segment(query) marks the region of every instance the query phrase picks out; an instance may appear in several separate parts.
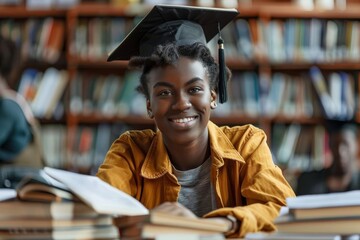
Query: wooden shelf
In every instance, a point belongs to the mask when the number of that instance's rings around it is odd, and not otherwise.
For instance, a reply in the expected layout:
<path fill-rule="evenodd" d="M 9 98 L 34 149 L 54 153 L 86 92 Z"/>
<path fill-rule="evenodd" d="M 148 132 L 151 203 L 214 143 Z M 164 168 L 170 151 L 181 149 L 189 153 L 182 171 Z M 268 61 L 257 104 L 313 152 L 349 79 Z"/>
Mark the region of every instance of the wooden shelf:
<path fill-rule="evenodd" d="M 68 12 L 69 16 L 84 17 L 98 16 L 101 17 L 128 17 L 132 18 L 138 16 L 144 16 L 148 10 L 150 10 L 149 6 L 140 5 L 134 6 L 116 6 L 108 4 L 98 3 L 88 3 L 84 4 L 81 4 L 73 8 Z"/>
<path fill-rule="evenodd" d="M 87 124 L 108 123 L 117 123 L 119 122 L 128 124 L 133 125 L 150 125 L 148 126 L 154 125 L 154 121 L 153 120 L 143 116 L 134 116 L 136 115 L 129 116 L 125 116 L 121 117 L 117 116 L 106 116 L 99 114 L 85 114 L 87 115 L 79 114 L 75 115 L 73 114 L 69 114 L 69 117 L 73 119 L 71 120 L 79 124 Z"/>
<path fill-rule="evenodd" d="M 272 118 L 271 117 L 271 121 L 275 123 L 281 123 L 285 124 L 296 123 L 304 125 L 312 125 L 321 124 L 324 122 L 324 118 L 314 117 L 311 118 L 307 117 L 294 117 L 282 115 L 278 115 Z"/>
<path fill-rule="evenodd" d="M 126 61 L 119 61 L 107 62 L 106 58 L 102 59 L 97 59 L 93 60 L 89 59 L 83 59 L 75 57 L 69 57 L 68 63 L 70 68 L 81 68 L 100 69 L 119 69 L 119 68 L 123 69 L 127 69 L 127 66 L 128 62 Z"/>
<path fill-rule="evenodd" d="M 299 70 L 307 70 L 312 66 L 318 66 L 320 69 L 325 70 L 331 70 L 335 71 L 342 70 L 359 70 L 360 68 L 360 62 L 352 62 L 340 61 L 342 62 L 321 63 L 310 63 L 302 62 L 282 63 L 275 63 L 269 64 L 272 69 L 278 71 Z"/>
<path fill-rule="evenodd" d="M 57 63 L 45 63 L 32 59 L 27 59 L 22 65 L 45 71 L 49 66 L 68 70 L 69 79 L 64 100 L 67 105 L 65 109 L 69 109 L 71 86 L 72 80 L 77 73 L 83 74 L 106 75 L 114 73 L 119 76 L 123 76 L 128 71 L 128 61 L 122 61 L 106 62 L 106 55 L 98 59 L 84 59 L 72 54 L 76 51 L 70 51 L 77 32 L 76 26 L 81 21 L 85 22 L 85 26 L 89 28 L 87 21 L 97 17 L 102 20 L 121 17 L 130 20 L 144 16 L 151 7 L 143 5 L 115 6 L 109 4 L 93 3 L 86 3 L 67 9 L 29 10 L 24 6 L 0 6 L 0 20 L 12 19 L 23 21 L 32 18 L 45 18 L 50 17 L 59 18 L 66 23 L 64 38 L 65 44 L 61 58 Z M 239 5 L 238 9 L 240 13 L 238 18 L 243 18 L 250 21 L 252 28 L 256 25 L 256 20 L 269 21 L 279 19 L 281 23 L 288 19 L 310 19 L 314 18 L 330 20 L 334 19 L 360 21 L 360 4 L 350 3 L 345 10 L 322 10 L 318 9 L 310 10 L 301 9 L 292 4 L 281 1 L 272 2 L 268 0 L 260 3 L 244 5 Z M 275 72 L 301 74 L 308 71 L 313 66 L 317 66 L 324 71 L 347 71 L 352 73 L 360 71 L 360 61 L 316 62 L 307 62 L 303 61 L 274 63 L 261 56 L 264 52 L 254 54 L 260 58 L 248 61 L 226 57 L 226 65 L 235 73 L 250 71 L 256 73 L 260 79 L 262 74 L 269 76 Z M 229 115 L 212 115 L 210 120 L 219 125 L 233 125 L 252 124 L 258 126 L 264 130 L 268 137 L 269 144 L 274 124 L 295 124 L 315 126 L 324 124 L 326 119 L 319 117 L 294 117 L 282 115 L 270 116 L 253 116 L 246 114 L 233 113 Z M 64 125 L 69 128 L 76 128 L 82 125 L 91 125 L 95 128 L 102 123 L 116 124 L 121 123 L 129 125 L 134 129 L 149 128 L 155 129 L 155 121 L 144 116 L 106 116 L 99 114 L 84 115 L 67 113 L 61 120 L 51 119 L 39 119 L 40 123 L 45 125 L 50 124 Z M 88 86 L 84 84 L 79 92 L 88 90 Z M 215 0 L 216 6 L 220 7 L 219 1 Z M 81 43 L 87 38 L 81 38 Z M 98 33 L 97 29 L 91 32 Z M 255 43 L 258 38 L 254 37 Z M 259 33 L 258 40 L 261 34 Z"/>
<path fill-rule="evenodd" d="M 222 125 L 231 125 L 246 124 L 250 123 L 253 124 L 257 124 L 266 122 L 270 123 L 275 122 L 283 123 L 287 124 L 295 122 L 301 124 L 316 124 L 321 123 L 325 120 L 322 118 L 294 117 L 284 116 L 276 116 L 272 117 L 259 115 L 260 116 L 251 116 L 244 114 L 230 114 L 232 115 L 219 116 L 215 115 L 211 116 L 211 121 L 217 124 Z M 99 114 L 85 114 L 87 115 L 79 114 L 75 115 L 70 113 L 69 116 L 75 121 L 80 124 L 90 124 L 104 122 L 111 123 L 122 122 L 127 123 L 133 125 L 153 125 L 155 124 L 153 120 L 148 118 L 145 116 L 140 116 L 132 115 L 120 117 L 118 116 L 106 116 Z"/>
<path fill-rule="evenodd" d="M 234 71 L 249 70 L 255 71 L 261 66 L 267 66 L 272 69 L 276 71 L 303 70 L 308 70 L 312 66 L 316 66 L 324 70 L 335 70 L 333 71 L 342 70 L 360 70 L 360 62 L 341 61 L 337 62 L 322 63 L 300 62 L 273 63 L 266 61 L 262 61 L 262 63 L 245 61 L 238 59 L 228 59 L 226 62 L 227 67 Z M 70 67 L 74 67 L 98 69 L 117 69 L 121 68 L 126 69 L 128 65 L 128 61 L 119 61 L 107 62 L 105 58 L 103 59 L 97 59 L 93 60 L 89 59 L 83 59 L 74 57 L 70 57 L 68 61 Z"/>
<path fill-rule="evenodd" d="M 63 9 L 54 9 L 34 10 L 30 10 L 23 6 L 0 6 L 0 18 L 15 18 L 24 19 L 38 17 L 65 17 L 66 15 L 67 10 Z"/>
<path fill-rule="evenodd" d="M 325 10 L 317 8 L 310 10 L 303 9 L 293 4 L 271 4 L 269 5 L 254 6 L 255 9 L 251 10 L 252 11 L 257 12 L 257 16 L 261 18 L 267 19 L 272 18 L 312 18 L 335 19 L 356 19 L 360 18 L 360 4 L 354 4 L 348 5 L 346 9 L 342 10 L 336 9 L 329 10 Z M 246 17 L 246 10 L 243 8 L 243 12 L 245 12 Z M 241 15 L 241 7 L 239 10 Z"/>

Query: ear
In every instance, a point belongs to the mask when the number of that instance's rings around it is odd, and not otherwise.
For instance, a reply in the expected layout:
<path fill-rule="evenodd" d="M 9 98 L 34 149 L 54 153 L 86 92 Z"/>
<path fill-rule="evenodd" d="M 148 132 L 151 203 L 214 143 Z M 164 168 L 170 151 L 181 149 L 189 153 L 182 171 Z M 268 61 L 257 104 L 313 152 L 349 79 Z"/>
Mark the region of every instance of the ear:
<path fill-rule="evenodd" d="M 211 104 L 210 102 L 211 109 L 215 109 L 217 106 L 217 101 L 216 103 L 217 99 L 217 95 L 215 91 L 213 90 L 211 90 Z"/>
<path fill-rule="evenodd" d="M 150 101 L 148 98 L 146 101 L 146 106 L 147 110 L 150 110 L 151 112 L 151 106 Z"/>
<path fill-rule="evenodd" d="M 149 100 L 146 100 L 146 105 L 147 111 L 149 118 L 153 119 L 152 118 L 154 117 L 152 112 L 151 105 Z"/>
<path fill-rule="evenodd" d="M 211 101 L 216 101 L 217 99 L 217 94 L 215 90 L 211 90 Z"/>

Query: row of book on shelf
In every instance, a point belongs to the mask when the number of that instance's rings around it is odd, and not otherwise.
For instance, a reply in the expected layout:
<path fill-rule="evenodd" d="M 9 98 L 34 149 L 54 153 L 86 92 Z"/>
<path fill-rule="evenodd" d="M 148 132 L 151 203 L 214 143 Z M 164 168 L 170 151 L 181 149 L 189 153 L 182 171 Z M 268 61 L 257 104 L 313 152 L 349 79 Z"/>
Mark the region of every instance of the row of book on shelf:
<path fill-rule="evenodd" d="M 121 123 L 103 123 L 96 125 L 86 125 L 82 124 L 73 128 L 68 128 L 63 125 L 58 125 L 47 124 L 42 126 L 41 130 L 45 161 L 47 166 L 69 169 L 80 172 L 86 172 L 92 174 L 96 173 L 99 166 L 103 161 L 107 152 L 113 141 L 126 131 L 135 127 Z M 304 171 L 319 170 L 329 166 L 331 159 L 326 156 L 329 156 L 328 133 L 325 126 L 319 124 L 315 125 L 285 124 L 278 123 L 273 125 L 271 136 L 271 148 L 275 163 L 282 167 L 292 171 Z"/>
<path fill-rule="evenodd" d="M 73 56 L 77 56 L 82 59 L 87 59 L 92 60 L 99 59 L 103 59 L 125 38 L 126 34 L 130 32 L 136 22 L 137 18 L 133 19 L 129 18 L 117 17 L 108 18 L 98 17 L 92 18 L 79 18 L 75 27 L 73 34 L 74 38 L 70 45 L 70 52 Z"/>
<path fill-rule="evenodd" d="M 229 84 L 229 101 L 214 111 L 213 116 L 226 116 L 232 114 L 242 114 L 252 116 L 284 116 L 288 118 L 304 117 L 309 118 L 323 116 L 328 119 L 334 119 L 347 121 L 354 118 L 358 107 L 357 101 L 358 93 L 357 77 L 356 73 L 341 71 L 333 71 L 326 74 L 314 66 L 309 71 L 294 75 L 275 71 L 270 77 L 264 74 L 259 74 L 252 71 L 234 72 L 233 77 Z M 135 90 L 139 83 L 140 72 L 134 71 L 129 71 L 122 76 L 111 74 L 106 75 L 84 72 L 79 72 L 70 80 L 66 70 L 59 70 L 52 67 L 43 72 L 32 68 L 24 70 L 19 82 L 18 91 L 30 104 L 36 117 L 47 119 L 58 119 L 62 118 L 66 110 L 75 115 L 96 115 L 104 117 L 121 117 L 130 115 L 146 117 L 146 106 L 144 96 Z M 64 104 L 63 97 L 69 84 L 70 106 Z"/>
<path fill-rule="evenodd" d="M 78 73 L 71 82 L 70 87 L 70 112 L 73 114 L 81 114 L 85 115 L 94 114 L 99 114 L 106 117 L 135 115 L 146 116 L 147 112 L 146 110 L 145 99 L 136 89 L 139 84 L 140 73 L 136 71 L 129 71 L 124 76 L 112 75 L 107 75 L 107 76 L 88 73 Z"/>
<path fill-rule="evenodd" d="M 53 168 L 46 167 L 37 172 L 27 175 L 17 184 L 16 189 L 0 189 L 0 239 L 71 239 L 75 240 L 88 239 L 225 239 L 223 234 L 228 230 L 228 225 L 204 218 L 190 218 L 182 216 L 175 216 L 157 211 L 150 211 L 137 200 L 126 193 L 109 185 L 96 177 Z M 339 193 L 317 194 L 286 198 L 286 206 L 282 207 L 277 218 L 273 221 L 277 231 L 248 233 L 244 236 L 246 240 L 294 239 L 299 240 L 352 240 L 359 239 L 360 203 L 360 190 Z"/>
<path fill-rule="evenodd" d="M 207 219 L 199 218 L 189 218 L 182 216 L 173 216 L 160 212 L 149 211 L 146 207 L 126 193 L 111 186 L 94 176 L 80 174 L 53 168 L 45 167 L 45 168 L 27 175 L 17 184 L 16 189 L 0 189 L 0 239 L 59 239 L 86 240 L 93 239 L 210 239 L 221 240 L 225 239 L 223 233 L 228 230 L 228 225 Z"/>
<path fill-rule="evenodd" d="M 50 17 L 46 17 L 44 18 L 30 18 L 25 21 L 21 19 L 0 19 L 0 29 L 3 36 L 12 39 L 17 45 L 20 50 L 22 59 L 34 59 L 51 63 L 56 63 L 64 52 L 65 36 L 65 22 L 61 19 Z"/>
<path fill-rule="evenodd" d="M 270 76 L 263 74 L 259 75 L 255 72 L 246 71 L 242 72 L 234 72 L 229 88 L 229 103 L 221 106 L 214 111 L 214 115 L 218 115 L 223 116 L 232 113 L 238 113 L 253 116 L 283 116 L 289 118 L 306 117 L 304 118 L 319 117 L 346 121 L 355 118 L 357 106 L 357 80 L 358 76 L 354 73 L 341 71 L 333 71 L 326 74 L 314 65 L 309 71 L 295 74 L 290 74 L 279 72 L 275 72 Z"/>
<path fill-rule="evenodd" d="M 222 31 L 222 36 L 226 44 L 225 52 L 228 59 L 240 59 L 250 61 L 263 59 L 267 59 L 271 62 L 317 62 L 356 61 L 360 59 L 360 46 L 359 44 L 360 24 L 358 20 L 340 20 L 314 18 L 308 19 L 301 19 L 291 18 L 283 20 L 271 20 L 266 22 L 261 19 L 243 19 L 239 18 L 227 25 Z M 71 50 L 73 54 L 85 58 L 104 58 L 117 42 L 121 41 L 129 31 L 136 21 L 118 17 L 114 18 L 82 18 L 77 23 Z M 209 43 L 210 48 L 214 51 L 216 50 L 216 38 Z M 100 32 L 104 34 L 92 34 Z"/>
<path fill-rule="evenodd" d="M 288 18 L 283 20 L 275 19 L 268 21 L 253 18 L 247 19 L 239 18 L 225 27 L 222 31 L 222 35 L 226 44 L 225 52 L 229 59 L 239 59 L 251 61 L 266 59 L 271 62 L 313 62 L 359 61 L 360 57 L 359 35 L 360 25 L 359 20 L 331 19 L 321 19 L 317 18 L 305 19 Z M 37 59 L 53 63 L 57 61 L 61 54 L 65 52 L 64 46 L 65 40 L 65 20 L 49 17 L 44 18 L 30 18 L 25 20 L 17 19 L 4 19 L 0 21 L 0 27 L 2 34 L 11 38 L 18 44 L 22 51 L 22 56 Z M 139 17 L 132 18 L 118 17 L 96 17 L 91 18 L 79 17 L 72 34 L 74 36 L 69 45 L 70 55 L 85 59 L 105 59 L 107 55 L 125 36 L 139 19 Z M 216 38 L 208 44 L 212 50 L 216 51 Z"/>
<path fill-rule="evenodd" d="M 222 31 L 222 35 L 226 44 L 225 52 L 227 57 L 231 59 L 239 59 L 251 61 L 262 59 L 267 59 L 271 62 L 315 62 L 356 61 L 360 59 L 360 50 L 359 39 L 360 23 L 356 20 L 340 20 L 314 18 L 308 19 L 302 19 L 290 18 L 283 20 L 271 20 L 266 22 L 261 19 L 243 19 L 239 18 L 225 27 Z M 89 19 L 83 18 L 77 23 L 75 36 L 73 42 L 72 54 L 86 58 L 104 58 L 107 54 L 113 45 L 122 40 L 131 27 L 136 21 L 118 17 L 116 18 L 97 18 Z M 216 38 L 208 44 L 214 52 L 216 49 Z M 92 37 L 93 33 L 98 33 L 102 33 Z"/>
<path fill-rule="evenodd" d="M 70 79 L 67 71 L 50 67 L 43 72 L 33 68 L 25 69 L 21 77 L 18 86 L 18 91 L 29 103 L 36 117 L 46 119 L 61 119 L 68 108 L 73 115 L 80 114 L 87 115 L 91 114 L 105 117 L 135 115 L 146 116 L 146 107 L 144 97 L 135 89 L 139 83 L 139 72 L 128 72 L 122 77 L 116 75 L 78 74 L 72 79 Z M 64 105 L 64 96 L 68 85 L 70 85 L 70 102 L 69 106 Z"/>
<path fill-rule="evenodd" d="M 36 69 L 31 68 L 24 70 L 21 77 L 19 82 L 17 91 L 22 95 L 29 104 L 35 116 L 39 118 L 50 119 L 50 118 L 59 119 L 63 117 L 65 111 L 65 107 L 63 99 L 63 96 L 67 86 L 69 78 L 67 70 L 59 70 L 55 68 L 51 67 L 45 70 L 44 72 Z"/>
<path fill-rule="evenodd" d="M 82 125 L 72 128 L 68 128 L 63 125 L 58 125 L 46 124 L 41 127 L 42 143 L 46 165 L 47 166 L 65 169 L 70 169 L 76 172 L 83 172 L 92 175 L 96 173 L 98 168 L 103 161 L 107 152 L 114 140 L 120 136 L 126 130 L 130 129 L 128 125 L 121 123 L 107 124 L 109 123 L 103 123 L 96 125 Z"/>
<path fill-rule="evenodd" d="M 291 171 L 305 171 L 320 170 L 329 166 L 332 160 L 328 157 L 330 152 L 329 145 L 329 135 L 325 126 L 320 124 L 312 126 L 306 125 L 302 125 L 293 123 L 288 125 L 284 124 L 274 124 L 272 131 L 271 145 L 274 161 L 281 167 Z"/>
<path fill-rule="evenodd" d="M 346 61 L 355 62 L 360 59 L 360 46 L 359 42 L 360 24 L 358 20 L 333 19 L 310 18 L 308 19 L 297 18 L 273 19 L 266 21 L 260 19 L 251 18 L 247 19 L 238 19 L 228 25 L 222 32 L 223 37 L 226 44 L 226 53 L 230 58 L 254 61 L 262 59 L 266 59 L 270 62 L 309 62 L 313 63 L 320 62 L 329 62 Z"/>

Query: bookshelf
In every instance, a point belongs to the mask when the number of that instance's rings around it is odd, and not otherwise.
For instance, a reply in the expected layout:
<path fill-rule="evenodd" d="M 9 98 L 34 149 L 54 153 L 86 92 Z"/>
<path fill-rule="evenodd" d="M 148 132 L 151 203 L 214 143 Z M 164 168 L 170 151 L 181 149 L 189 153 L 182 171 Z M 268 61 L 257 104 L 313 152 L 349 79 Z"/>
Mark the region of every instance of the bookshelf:
<path fill-rule="evenodd" d="M 345 10 L 302 10 L 287 1 L 267 1 L 263 2 L 253 1 L 253 4 L 239 4 L 238 8 L 240 15 L 224 34 L 226 49 L 235 49 L 236 54 L 227 54 L 227 65 L 233 72 L 234 77 L 231 83 L 231 88 L 236 90 L 231 94 L 231 100 L 228 106 L 222 105 L 212 114 L 212 121 L 220 125 L 233 125 L 251 123 L 265 130 L 276 160 L 279 145 L 289 129 L 293 129 L 293 138 L 300 142 L 300 138 L 296 138 L 295 125 L 300 127 L 302 131 L 316 135 L 321 140 L 327 137 L 322 128 L 326 120 L 315 91 L 311 83 L 310 68 L 316 66 L 321 70 L 328 86 L 331 73 L 346 73 L 351 84 L 349 88 L 352 92 L 352 114 L 346 121 L 351 120 L 360 121 L 360 113 L 358 101 L 360 88 L 358 83 L 360 64 L 360 43 L 355 44 L 356 39 L 360 38 L 360 5 L 349 0 Z M 87 154 L 97 155 L 91 152 L 86 153 L 84 149 L 94 149 L 96 138 L 103 129 L 120 131 L 131 129 L 155 128 L 154 124 L 141 109 L 129 109 L 124 113 L 113 113 L 114 109 L 119 109 L 115 103 L 110 104 L 102 110 L 101 104 L 94 104 L 95 95 L 101 99 L 101 95 L 109 95 L 104 88 L 113 78 L 118 85 L 113 88 L 121 89 L 126 81 L 126 77 L 133 74 L 128 71 L 126 62 L 106 62 L 106 57 L 112 46 L 120 41 L 131 29 L 138 19 L 142 17 L 151 7 L 143 7 L 134 11 L 135 7 L 114 6 L 109 3 L 83 3 L 68 9 L 58 10 L 27 10 L 24 6 L 12 7 L 0 6 L 0 23 L 11 20 L 24 25 L 33 19 L 44 21 L 49 18 L 62 21 L 65 30 L 62 37 L 63 42 L 60 48 L 60 55 L 56 61 L 49 62 L 42 59 L 32 59 L 27 56 L 23 57 L 22 72 L 30 67 L 43 72 L 52 67 L 67 72 L 67 85 L 62 94 L 63 115 L 40 119 L 46 132 L 58 132 L 65 133 L 63 139 L 59 139 L 62 154 L 60 167 L 82 172 L 94 171 L 93 163 L 79 163 L 80 159 L 86 159 Z M 336 48 L 333 42 L 317 46 L 307 41 L 311 33 L 321 41 L 320 35 L 326 33 L 327 28 L 321 26 L 334 26 L 334 22 L 338 27 L 332 33 L 339 42 L 343 42 L 346 49 L 341 53 L 328 53 L 329 57 L 319 58 L 309 46 L 321 48 L 325 46 Z M 274 100 L 270 98 L 271 93 L 275 96 L 286 95 L 288 100 L 280 99 L 278 110 L 268 110 L 274 107 Z M 86 104 L 82 102 L 85 93 L 93 106 L 86 112 Z M 238 26 L 248 26 L 248 33 L 238 31 Z M 253 89 L 253 96 L 247 96 L 242 89 Z M 312 148 L 315 137 L 308 141 L 308 148 Z M 223 2 L 216 0 L 214 6 L 221 7 Z M 311 105 L 311 111 L 306 113 L 305 104 Z M 297 164 L 293 164 L 297 170 L 307 170 L 307 167 L 300 168 Z M 284 86 L 271 88 L 277 81 Z M 253 51 L 249 54 L 244 46 L 249 46 Z M 312 25 L 319 31 L 309 32 Z M 96 93 L 95 89 L 103 89 L 103 93 Z M 284 169 L 288 167 L 287 162 L 282 162 Z M 107 138 L 115 138 L 111 134 L 107 132 Z M 190 1 L 190 5 L 196 5 L 197 1 Z M 307 150 L 315 154 L 317 149 Z M 79 151 L 80 143 L 85 145 Z M 288 89 L 278 93 L 279 89 Z M 303 99 L 312 99 L 308 103 Z M 283 106 L 285 101 L 289 106 Z M 99 160 L 92 160 L 99 164 Z"/>

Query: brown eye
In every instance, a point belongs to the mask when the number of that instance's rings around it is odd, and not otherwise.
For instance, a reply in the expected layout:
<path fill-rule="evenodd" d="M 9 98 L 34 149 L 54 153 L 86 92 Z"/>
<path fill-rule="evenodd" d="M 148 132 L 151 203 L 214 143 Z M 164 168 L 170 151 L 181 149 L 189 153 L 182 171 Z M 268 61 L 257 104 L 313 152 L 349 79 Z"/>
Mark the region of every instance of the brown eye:
<path fill-rule="evenodd" d="M 172 95 L 171 91 L 169 90 L 163 90 L 165 91 L 160 91 L 158 94 L 158 96 L 168 96 Z"/>
<path fill-rule="evenodd" d="M 194 87 L 190 89 L 189 92 L 193 94 L 196 93 L 203 91 L 202 90 L 202 88 L 198 87 Z"/>

